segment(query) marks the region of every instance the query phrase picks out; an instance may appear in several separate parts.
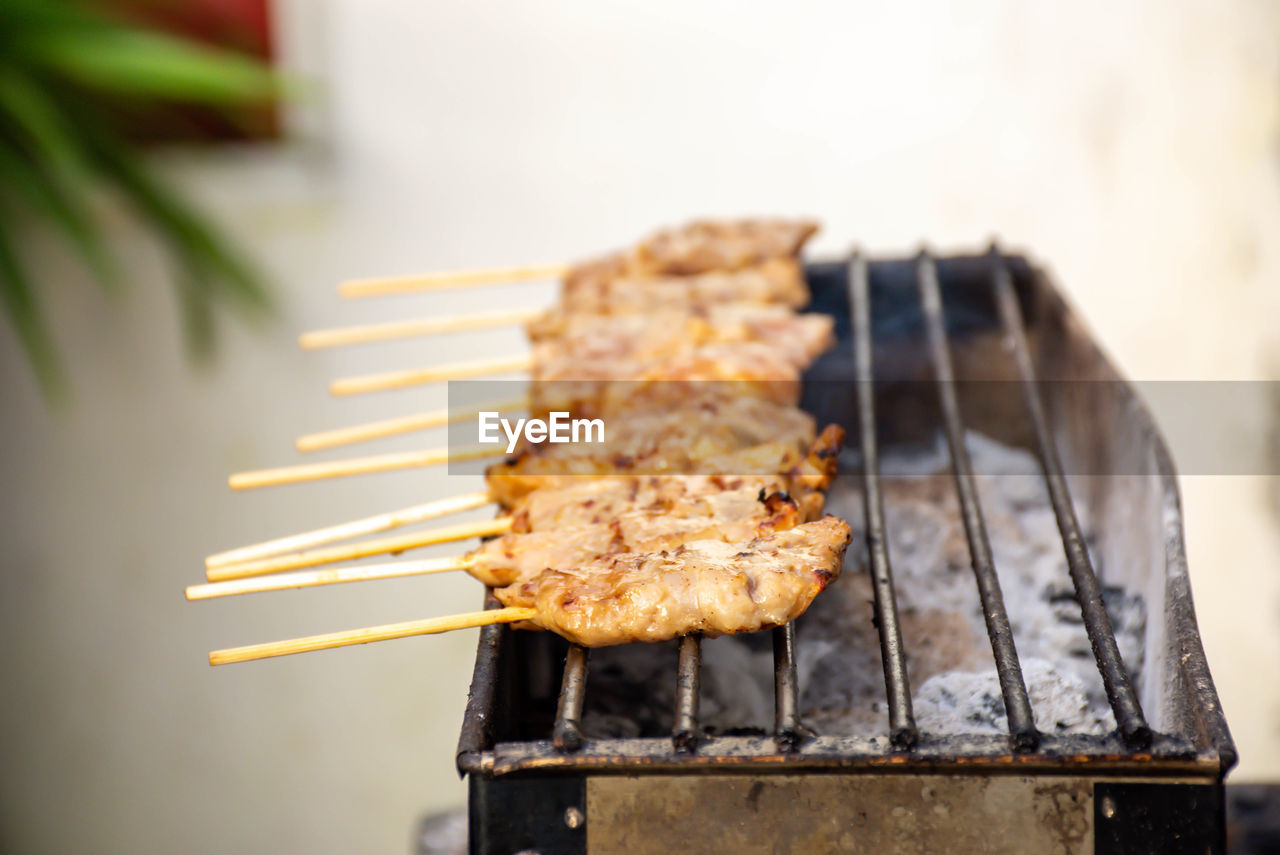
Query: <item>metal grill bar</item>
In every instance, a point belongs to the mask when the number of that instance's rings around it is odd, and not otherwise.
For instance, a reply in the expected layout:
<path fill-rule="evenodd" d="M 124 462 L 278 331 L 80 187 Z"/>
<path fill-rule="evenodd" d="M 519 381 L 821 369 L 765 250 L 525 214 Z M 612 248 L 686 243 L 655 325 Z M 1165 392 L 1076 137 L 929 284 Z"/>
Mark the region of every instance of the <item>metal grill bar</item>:
<path fill-rule="evenodd" d="M 794 748 L 807 733 L 800 722 L 798 708 L 798 685 L 794 652 L 794 626 L 792 622 L 772 629 L 775 685 L 775 736 L 781 749 L 788 750 Z"/>
<path fill-rule="evenodd" d="M 1115 635 L 1073 506 L 1062 463 L 1053 440 L 1047 415 L 1040 397 L 1022 315 L 1009 270 L 998 250 L 993 246 L 992 255 L 994 293 L 1007 341 L 1017 365 L 1023 397 L 1034 431 L 1050 499 L 1062 538 L 1069 570 L 1090 642 L 1121 735 L 1129 746 L 1144 747 L 1150 744 L 1152 736 L 1119 651 Z"/>
<path fill-rule="evenodd" d="M 918 741 L 918 731 L 914 719 L 903 644 L 888 552 L 883 503 L 880 487 L 874 399 L 869 275 L 866 260 L 856 252 L 849 263 L 848 280 L 852 315 L 859 429 L 863 469 L 866 537 L 874 598 L 874 606 L 886 683 L 891 744 L 897 749 L 908 749 Z"/>
<path fill-rule="evenodd" d="M 580 645 L 574 644 L 568 648 L 553 733 L 553 745 L 562 752 L 576 751 L 582 746 L 584 739 L 581 729 L 581 717 L 584 703 L 589 651 Z"/>
<path fill-rule="evenodd" d="M 504 635 L 509 630 L 505 624 L 491 624 L 481 628 L 473 674 L 458 745 L 458 756 L 471 755 L 491 748 L 494 741 L 495 718 L 487 712 L 494 709 L 498 702 L 497 674 Z M 483 609 L 495 609 L 503 607 L 490 587 L 486 586 Z"/>
<path fill-rule="evenodd" d="M 677 673 L 677 697 L 672 741 L 676 751 L 691 752 L 696 749 L 700 687 L 701 637 L 697 635 L 686 635 L 680 639 Z"/>
<path fill-rule="evenodd" d="M 1014 750 L 1024 752 L 1035 750 L 1039 739 L 997 573 L 968 452 L 964 442 L 965 432 L 956 391 L 953 365 L 949 349 L 936 263 L 928 253 L 922 251 L 917 263 L 917 275 L 930 354 L 934 367 L 945 431 L 951 455 L 952 467 L 973 569 L 1000 682 Z"/>

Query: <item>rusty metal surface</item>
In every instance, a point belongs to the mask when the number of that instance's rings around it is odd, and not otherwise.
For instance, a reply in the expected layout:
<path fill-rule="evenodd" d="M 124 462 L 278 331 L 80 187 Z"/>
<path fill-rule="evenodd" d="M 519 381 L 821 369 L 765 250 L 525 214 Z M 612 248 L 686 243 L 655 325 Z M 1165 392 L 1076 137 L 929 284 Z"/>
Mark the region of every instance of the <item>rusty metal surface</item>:
<path fill-rule="evenodd" d="M 779 775 L 765 778 L 707 775 L 653 778 L 628 776 L 590 778 L 587 783 L 587 849 L 592 855 L 668 853 L 734 853 L 748 855 L 840 853 L 860 854 L 964 852 L 1081 855 L 1093 852 L 1092 783 L 1086 778 L 993 777 L 964 775 L 838 776 Z"/>
<path fill-rule="evenodd" d="M 1087 770 L 1090 775 L 1169 775 L 1215 782 L 1220 774 L 1217 755 L 1197 752 L 1189 742 L 1172 737 L 1158 737 L 1149 751 L 1135 753 L 1115 734 L 1105 737 L 1046 735 L 1037 753 L 1012 753 L 1007 737 L 923 736 L 911 753 L 890 751 L 888 738 L 814 737 L 783 753 L 772 736 L 704 736 L 696 753 L 673 752 L 668 738 L 588 740 L 572 757 L 557 751 L 549 739 L 497 744 L 475 768 L 487 776 L 559 773 L 565 774 L 647 772 L 704 773 L 709 770 L 774 773 L 860 770 L 881 773 L 928 771 L 980 772 L 984 774 L 1019 774 L 1030 771 L 1048 774 Z"/>
<path fill-rule="evenodd" d="M 495 718 L 499 705 L 497 694 L 499 676 L 498 672 L 503 641 L 508 637 L 503 625 L 493 624 L 481 628 L 476 659 L 456 755 L 456 762 L 460 775 L 472 771 L 482 752 L 490 748 L 494 741 Z M 486 589 L 484 609 L 502 607 L 490 589 Z"/>

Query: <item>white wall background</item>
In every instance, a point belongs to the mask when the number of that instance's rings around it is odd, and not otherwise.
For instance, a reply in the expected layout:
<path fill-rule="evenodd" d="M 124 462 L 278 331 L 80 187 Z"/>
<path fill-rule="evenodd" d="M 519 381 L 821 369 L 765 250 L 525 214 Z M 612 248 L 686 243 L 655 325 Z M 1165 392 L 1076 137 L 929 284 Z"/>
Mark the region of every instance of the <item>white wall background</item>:
<path fill-rule="evenodd" d="M 1138 379 L 1276 378 L 1280 370 L 1280 182 L 1280 7 L 1263 0 L 1054 4 L 991 0 L 963 4 L 590 2 L 426 4 L 405 0 L 285 4 L 281 32 L 292 64 L 321 71 L 324 108 L 309 117 L 324 139 L 283 154 L 176 162 L 173 178 L 197 193 L 262 260 L 281 285 L 280 321 L 256 333 L 233 329 L 214 368 L 194 372 L 184 364 L 159 250 L 122 222 L 116 238 L 135 264 L 136 286 L 126 301 L 106 303 L 58 252 L 47 251 L 48 305 L 74 369 L 73 405 L 51 414 L 39 400 L 7 328 L 0 333 L 5 433 L 1 458 L 0 849 L 57 852 L 406 852 L 418 816 L 463 801 L 451 763 L 475 643 L 473 631 L 213 670 L 203 664 L 209 648 L 476 608 L 480 592 L 465 578 L 431 578 L 192 605 L 181 598 L 208 552 L 476 488 L 434 470 L 232 496 L 223 483 L 230 470 L 293 462 L 296 434 L 439 405 L 441 388 L 332 401 L 323 387 L 334 376 L 511 351 L 522 345 L 513 331 L 304 355 L 292 343 L 300 330 L 412 314 L 544 302 L 550 291 L 529 286 L 364 303 L 339 303 L 332 288 L 342 277 L 577 257 L 628 241 L 655 225 L 699 214 L 758 212 L 815 214 L 827 223 L 818 249 L 907 250 L 926 237 L 942 248 L 979 246 L 995 233 L 1047 260 L 1127 374 Z M 1280 777 L 1280 558 L 1274 479 L 1185 478 L 1190 556 L 1205 642 L 1243 757 L 1236 780 Z"/>

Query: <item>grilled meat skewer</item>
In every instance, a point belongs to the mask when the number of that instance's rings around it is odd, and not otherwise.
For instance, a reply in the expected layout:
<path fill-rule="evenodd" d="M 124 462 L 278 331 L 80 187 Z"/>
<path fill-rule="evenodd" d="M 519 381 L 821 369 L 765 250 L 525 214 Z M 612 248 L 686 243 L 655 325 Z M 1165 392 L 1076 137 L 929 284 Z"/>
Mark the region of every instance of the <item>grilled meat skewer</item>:
<path fill-rule="evenodd" d="M 718 304 L 738 302 L 767 305 L 772 304 L 798 309 L 806 305 L 810 298 L 802 267 L 794 258 L 777 257 L 734 271 L 712 271 L 686 276 L 665 275 L 654 277 L 628 273 L 615 261 L 587 265 L 571 273 L 564 281 L 560 303 L 563 310 L 599 313 L 641 312 L 713 306 Z"/>
<path fill-rule="evenodd" d="M 595 647 L 640 641 L 658 641 L 696 632 L 709 636 L 758 630 L 787 623 L 804 612 L 814 597 L 839 575 L 850 536 L 849 526 L 835 517 L 825 518 L 744 542 L 728 543 L 717 540 L 688 542 L 673 550 L 610 555 L 571 569 L 549 569 L 524 582 L 495 590 L 497 597 L 506 605 L 536 608 L 531 623 L 585 646 Z"/>
<path fill-rule="evenodd" d="M 547 569 L 580 567 L 609 554 L 671 550 L 691 541 L 718 540 L 736 543 L 793 527 L 802 522 L 799 504 L 786 493 L 752 494 L 749 487 L 718 496 L 722 501 L 714 503 L 688 502 L 681 505 L 656 505 L 624 511 L 606 522 L 567 526 L 522 533 L 510 533 L 489 540 L 466 556 L 473 562 L 468 571 L 487 585 L 501 587 L 524 581 Z"/>
<path fill-rule="evenodd" d="M 715 271 L 737 271 L 775 259 L 794 259 L 808 240 L 819 228 L 813 221 L 773 219 L 744 219 L 722 221 L 700 220 L 678 227 L 661 230 L 630 249 L 575 266 L 565 278 L 566 285 L 572 287 L 594 280 L 610 280 L 628 277 L 690 276 Z"/>
<path fill-rule="evenodd" d="M 534 363 L 539 366 L 567 361 L 637 362 L 664 358 L 703 346 L 755 342 L 767 343 L 799 368 L 807 365 L 833 344 L 834 318 L 821 314 L 796 314 L 783 307 L 733 303 L 701 311 L 668 310 L 644 314 L 606 314 L 575 312 L 549 312 L 525 326 L 534 347 Z"/>
<path fill-rule="evenodd" d="M 793 442 L 769 442 L 744 447 L 728 448 L 700 457 L 680 449 L 638 458 L 609 458 L 593 455 L 550 456 L 525 454 L 489 467 L 486 475 L 491 497 L 510 509 L 531 491 L 572 485 L 587 480 L 582 476 L 645 475 L 718 475 L 723 477 L 785 475 L 796 485 L 792 494 L 824 490 L 833 478 L 844 432 L 838 425 L 828 425 L 807 450 L 798 450 Z"/>

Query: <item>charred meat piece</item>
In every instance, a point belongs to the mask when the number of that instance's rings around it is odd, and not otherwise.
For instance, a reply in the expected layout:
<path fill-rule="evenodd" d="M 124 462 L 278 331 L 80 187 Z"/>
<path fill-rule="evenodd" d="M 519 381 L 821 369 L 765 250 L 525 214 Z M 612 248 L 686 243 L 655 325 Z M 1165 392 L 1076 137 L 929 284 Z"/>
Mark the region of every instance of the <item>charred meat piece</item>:
<path fill-rule="evenodd" d="M 532 379 L 539 382 L 584 380 L 605 381 L 673 380 L 678 381 L 774 381 L 793 384 L 798 382 L 803 364 L 797 364 L 788 350 L 758 341 L 738 342 L 715 342 L 686 347 L 672 341 L 666 347 L 650 346 L 639 349 L 638 343 L 626 341 L 605 342 L 598 348 L 567 349 L 555 344 L 534 345 Z"/>
<path fill-rule="evenodd" d="M 801 370 L 784 351 L 761 342 L 706 345 L 655 359 L 610 361 L 577 358 L 536 362 L 533 372 L 532 405 L 537 412 L 564 411 L 585 418 L 597 418 L 610 413 L 669 411 L 680 408 L 690 396 L 692 385 L 721 386 L 721 393 L 760 399 L 792 407 L 799 399 Z"/>
<path fill-rule="evenodd" d="M 631 265 L 636 269 L 651 274 L 689 275 L 715 270 L 736 270 L 774 258 L 795 257 L 820 226 L 813 221 L 776 219 L 697 220 L 681 227 L 660 231 L 636 246 L 632 253 Z"/>
<path fill-rule="evenodd" d="M 602 284 L 624 279 L 652 279 L 660 277 L 687 277 L 715 272 L 728 273 L 756 267 L 776 259 L 794 260 L 807 240 L 817 231 L 818 225 L 812 221 L 772 219 L 746 219 L 723 221 L 697 220 L 684 226 L 659 231 L 629 250 L 615 253 L 576 266 L 565 278 L 567 302 L 573 302 L 571 295 L 598 290 Z"/>
<path fill-rule="evenodd" d="M 538 364 L 581 360 L 620 362 L 657 358 L 707 345 L 743 342 L 765 342 L 783 352 L 792 363 L 803 368 L 832 345 L 834 318 L 820 314 L 796 314 L 785 307 L 731 303 L 700 310 L 665 310 L 642 314 L 606 314 L 552 311 L 526 325 Z"/>
<path fill-rule="evenodd" d="M 522 582 L 549 568 L 570 568 L 584 566 L 606 555 L 628 552 L 650 552 L 675 549 L 687 542 L 713 540 L 740 542 L 793 527 L 801 523 L 799 504 L 785 493 L 751 495 L 749 488 L 718 497 L 729 501 L 709 502 L 696 500 L 665 506 L 652 506 L 624 511 L 609 521 L 524 533 L 511 533 L 489 540 L 468 555 L 472 559 L 471 574 L 490 586 L 506 586 Z"/>
<path fill-rule="evenodd" d="M 662 513 L 675 518 L 710 515 L 725 517 L 755 513 L 760 499 L 774 493 L 790 493 L 793 484 L 785 475 L 743 476 L 670 475 L 610 476 L 574 479 L 576 483 L 540 489 L 526 495 L 511 509 L 512 527 L 515 532 L 540 531 L 606 524 L 631 510 Z M 816 503 L 809 493 L 795 495 L 802 521 L 809 521 L 821 514 L 823 496 L 819 491 Z"/>
<path fill-rule="evenodd" d="M 621 254 L 575 268 L 565 280 L 560 303 L 566 311 L 602 313 L 643 312 L 671 309 L 684 310 L 734 302 L 768 305 L 772 304 L 798 309 L 807 304 L 810 298 L 802 267 L 794 258 L 776 257 L 752 266 L 729 272 L 712 271 L 690 276 L 665 276 L 645 278 L 627 269 L 626 256 Z"/>
<path fill-rule="evenodd" d="M 838 576 L 850 537 L 849 525 L 831 516 L 744 542 L 690 541 L 673 550 L 607 556 L 572 568 L 549 569 L 522 583 L 496 590 L 503 604 L 537 608 L 534 624 L 585 646 L 596 647 L 641 641 L 660 641 L 695 632 L 710 636 L 753 631 L 784 624 L 801 615 L 819 592 Z"/>
<path fill-rule="evenodd" d="M 488 467 L 486 477 L 491 497 L 510 509 L 531 491 L 569 486 L 586 480 L 581 476 L 640 475 L 716 475 L 726 477 L 760 475 L 785 475 L 803 491 L 823 491 L 835 475 L 836 460 L 845 434 L 839 426 L 829 424 L 807 450 L 799 449 L 794 442 L 768 442 L 755 445 L 718 448 L 702 446 L 696 454 L 678 447 L 665 449 L 646 457 L 610 457 L 590 454 L 557 456 L 527 453 Z"/>
<path fill-rule="evenodd" d="M 644 408 L 629 414 L 601 414 L 606 426 L 603 440 L 588 445 L 548 444 L 520 445 L 517 451 L 552 459 L 581 455 L 585 451 L 598 457 L 644 459 L 678 451 L 689 457 L 700 458 L 769 441 L 791 443 L 798 449 L 807 449 L 814 440 L 815 426 L 812 416 L 794 407 L 781 407 L 756 398 L 728 395 L 695 397 L 698 392 L 714 392 L 717 388 L 698 383 L 687 388 L 686 406 L 675 409 Z"/>

